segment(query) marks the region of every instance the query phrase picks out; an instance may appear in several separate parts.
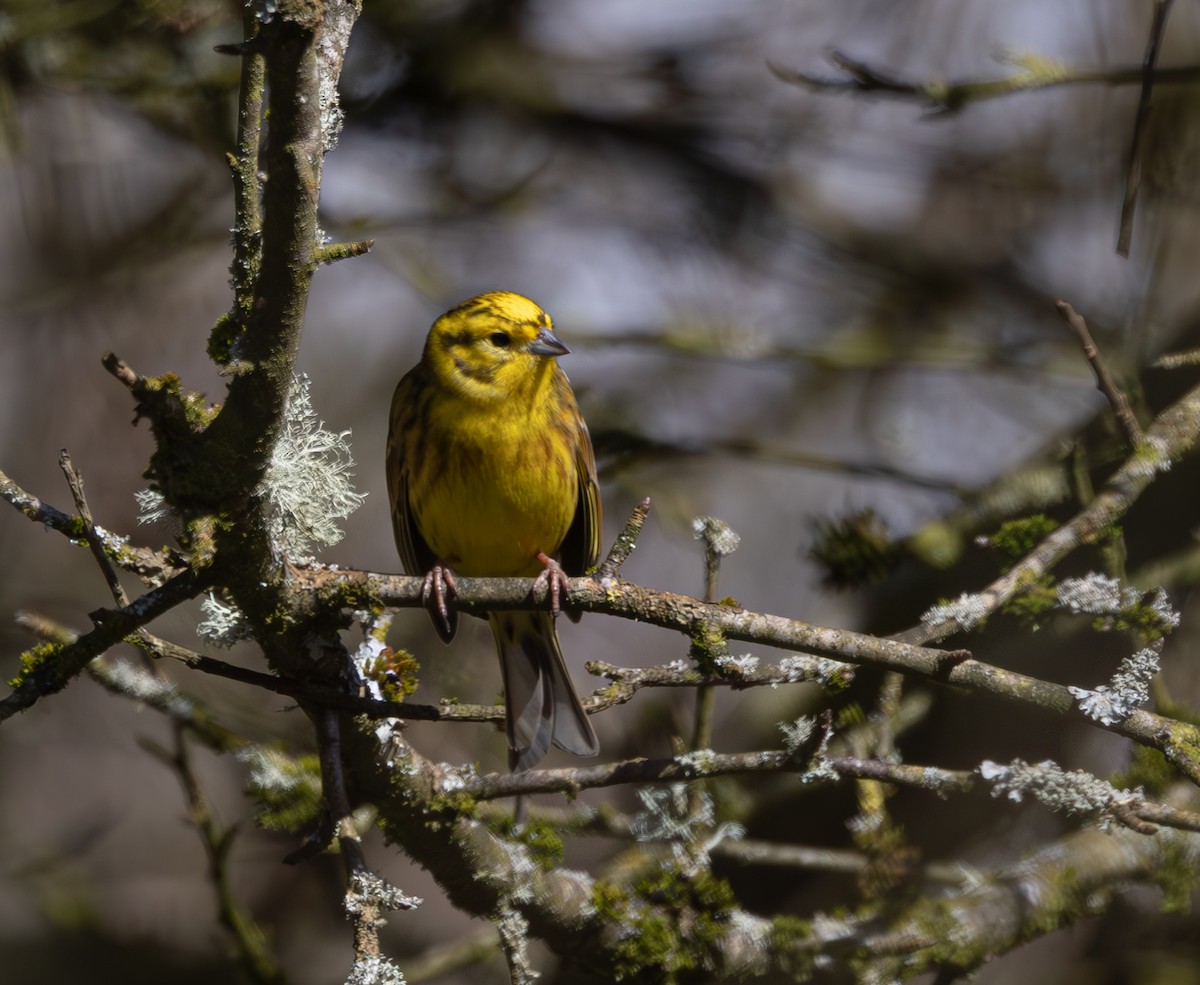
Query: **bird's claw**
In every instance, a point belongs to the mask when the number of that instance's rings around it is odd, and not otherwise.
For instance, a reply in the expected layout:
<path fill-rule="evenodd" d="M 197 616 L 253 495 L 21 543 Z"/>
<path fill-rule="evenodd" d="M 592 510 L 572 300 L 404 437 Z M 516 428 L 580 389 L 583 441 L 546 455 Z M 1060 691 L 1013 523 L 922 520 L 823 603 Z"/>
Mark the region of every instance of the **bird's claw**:
<path fill-rule="evenodd" d="M 422 588 L 422 603 L 439 617 L 442 626 L 447 634 L 453 634 L 454 627 L 446 601 L 455 596 L 457 589 L 455 575 L 449 566 L 437 562 L 425 576 Z"/>
<path fill-rule="evenodd" d="M 552 615 L 557 617 L 561 610 L 562 599 L 570 592 L 570 579 L 558 562 L 544 553 L 539 551 L 536 558 L 544 565 L 544 569 L 536 578 L 534 584 L 534 593 L 536 597 L 548 592 Z"/>

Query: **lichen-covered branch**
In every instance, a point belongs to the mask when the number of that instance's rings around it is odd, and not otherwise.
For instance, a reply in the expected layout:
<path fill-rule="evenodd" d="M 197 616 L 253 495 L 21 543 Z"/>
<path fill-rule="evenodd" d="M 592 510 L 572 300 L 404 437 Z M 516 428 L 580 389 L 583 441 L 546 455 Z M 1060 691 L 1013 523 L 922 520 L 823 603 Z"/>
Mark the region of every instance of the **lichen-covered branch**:
<path fill-rule="evenodd" d="M 979 592 L 970 595 L 969 616 L 958 616 L 923 623 L 895 636 L 897 640 L 920 644 L 941 640 L 972 627 L 992 614 L 1026 587 L 1051 570 L 1060 561 L 1078 547 L 1094 542 L 1127 512 L 1158 475 L 1169 470 L 1173 462 L 1192 448 L 1200 431 L 1200 387 L 1194 387 L 1159 415 L 1145 432 L 1145 440 L 1105 482 L 1090 503 L 1067 522 L 1053 531 L 1006 573 Z"/>
<path fill-rule="evenodd" d="M 840 756 L 821 757 L 819 776 L 811 765 L 786 750 L 767 750 L 748 753 L 722 754 L 707 750 L 698 750 L 662 759 L 635 759 L 594 766 L 524 771 L 516 773 L 492 773 L 482 776 L 465 776 L 456 773 L 445 783 L 448 789 L 482 800 L 527 794 L 560 792 L 573 793 L 586 789 L 629 783 L 670 783 L 727 775 L 770 772 L 797 772 L 805 775 L 806 782 L 835 780 L 839 778 L 871 778 L 894 784 L 939 792 L 960 792 L 971 787 L 975 781 L 969 772 Z"/>
<path fill-rule="evenodd" d="M 13 691 L 0 701 L 0 722 L 30 707 L 40 698 L 59 691 L 86 668 L 89 662 L 126 638 L 154 619 L 198 594 L 207 587 L 205 581 L 193 571 L 187 570 L 160 587 L 144 594 L 124 607 L 93 612 L 94 629 L 69 643 L 44 643 L 23 654 L 21 670 L 12 683 Z"/>
<path fill-rule="evenodd" d="M 964 973 L 1046 931 L 1075 922 L 1092 913 L 1093 893 L 1115 886 L 1135 884 L 1160 886 L 1169 906 L 1187 905 L 1200 855 L 1200 834 L 1164 828 L 1149 837 L 1126 827 L 1105 832 L 1093 826 L 1062 838 L 1023 860 L 992 872 L 986 872 L 969 888 L 919 900 L 892 917 L 885 926 L 863 927 L 854 937 L 854 951 L 878 981 L 906 979 L 923 970 L 944 969 Z"/>
<path fill-rule="evenodd" d="M 621 581 L 601 584 L 589 577 L 571 579 L 568 603 L 584 611 L 621 616 L 691 635 L 697 626 L 706 626 L 728 638 L 820 654 L 850 663 L 885 668 L 943 683 L 966 687 L 1039 708 L 1056 715 L 1069 715 L 1160 750 L 1195 782 L 1200 783 L 1200 731 L 1192 725 L 1141 710 L 1110 724 L 1095 721 L 1084 715 L 1068 687 L 976 660 L 963 650 L 946 651 L 812 624 L 648 588 Z M 364 607 L 374 604 L 411 607 L 421 606 L 422 578 L 344 570 L 309 569 L 297 573 L 297 585 L 314 593 L 325 604 Z M 462 610 L 480 615 L 489 610 L 531 607 L 532 580 L 456 578 L 456 604 Z M 735 683 L 739 672 L 736 661 L 730 663 L 724 680 Z M 1194 411 L 1200 414 L 1200 391 L 1196 392 Z M 753 671 L 746 684 L 755 683 Z"/>

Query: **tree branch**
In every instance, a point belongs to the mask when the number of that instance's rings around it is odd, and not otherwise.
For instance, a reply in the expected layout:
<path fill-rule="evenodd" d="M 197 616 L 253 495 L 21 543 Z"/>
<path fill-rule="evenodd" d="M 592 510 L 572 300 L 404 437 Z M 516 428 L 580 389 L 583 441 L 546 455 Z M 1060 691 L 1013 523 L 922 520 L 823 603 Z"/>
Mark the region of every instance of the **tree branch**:
<path fill-rule="evenodd" d="M 829 58 L 846 73 L 844 78 L 831 79 L 809 74 L 768 62 L 768 68 L 781 81 L 818 91 L 849 92 L 885 95 L 924 103 L 934 114 L 952 114 L 973 103 L 1030 91 L 1069 85 L 1099 85 L 1116 86 L 1145 84 L 1147 74 L 1145 66 L 1116 69 L 1080 69 L 1032 56 L 1008 57 L 1021 70 L 1006 78 L 923 82 L 910 80 L 874 68 L 835 49 Z M 1154 85 L 1191 83 L 1200 78 L 1200 65 L 1161 69 L 1152 67 L 1149 76 Z"/>

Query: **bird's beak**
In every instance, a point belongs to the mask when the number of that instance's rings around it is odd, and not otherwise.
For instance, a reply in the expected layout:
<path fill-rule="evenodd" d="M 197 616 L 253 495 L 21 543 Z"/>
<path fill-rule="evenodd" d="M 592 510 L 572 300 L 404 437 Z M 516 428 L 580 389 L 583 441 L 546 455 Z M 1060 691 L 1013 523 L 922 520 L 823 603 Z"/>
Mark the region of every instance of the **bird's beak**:
<path fill-rule="evenodd" d="M 545 356 L 558 357 L 569 353 L 569 349 L 547 328 L 542 328 L 528 346 L 528 351 L 533 354 Z"/>

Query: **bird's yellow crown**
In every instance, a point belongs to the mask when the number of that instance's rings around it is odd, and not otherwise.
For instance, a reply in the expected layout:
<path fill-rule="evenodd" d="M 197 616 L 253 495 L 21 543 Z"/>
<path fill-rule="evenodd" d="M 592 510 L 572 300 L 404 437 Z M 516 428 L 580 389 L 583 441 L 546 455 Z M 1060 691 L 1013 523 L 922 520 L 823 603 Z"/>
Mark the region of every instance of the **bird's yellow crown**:
<path fill-rule="evenodd" d="M 511 292 L 492 292 L 471 299 L 443 314 L 430 329 L 425 348 L 424 360 L 440 383 L 458 395 L 474 402 L 483 403 L 532 395 L 549 384 L 555 363 L 546 357 L 562 355 L 569 350 L 553 335 L 551 320 L 544 310 L 527 298 Z"/>

